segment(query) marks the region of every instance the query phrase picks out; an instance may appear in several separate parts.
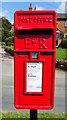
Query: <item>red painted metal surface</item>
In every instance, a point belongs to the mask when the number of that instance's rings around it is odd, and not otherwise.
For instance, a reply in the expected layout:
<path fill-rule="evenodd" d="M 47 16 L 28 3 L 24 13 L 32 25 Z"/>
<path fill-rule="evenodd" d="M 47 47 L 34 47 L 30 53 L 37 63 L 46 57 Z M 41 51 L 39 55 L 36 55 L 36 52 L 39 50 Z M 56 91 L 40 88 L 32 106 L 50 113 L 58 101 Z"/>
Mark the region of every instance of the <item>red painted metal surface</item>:
<path fill-rule="evenodd" d="M 14 104 L 16 108 L 21 109 L 52 109 L 54 105 L 54 91 L 55 73 L 55 61 L 56 43 L 56 15 L 55 11 L 16 11 L 14 15 L 14 34 L 15 32 L 14 41 Z M 42 62 L 42 92 L 28 92 L 26 91 L 27 79 L 27 62 Z M 35 59 L 32 58 L 32 54 L 33 52 L 37 52 L 38 53 L 38 57 Z"/>

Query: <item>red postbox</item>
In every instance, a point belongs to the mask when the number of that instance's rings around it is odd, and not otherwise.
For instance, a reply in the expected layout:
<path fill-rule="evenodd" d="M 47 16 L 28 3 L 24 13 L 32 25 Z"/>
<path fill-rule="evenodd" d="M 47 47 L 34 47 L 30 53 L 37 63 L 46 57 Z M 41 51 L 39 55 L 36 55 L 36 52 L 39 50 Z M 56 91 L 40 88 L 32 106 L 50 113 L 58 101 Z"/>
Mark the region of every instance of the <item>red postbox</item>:
<path fill-rule="evenodd" d="M 16 108 L 23 109 L 52 109 L 54 105 L 54 95 L 55 69 L 55 61 L 56 43 L 56 15 L 55 11 L 16 11 L 14 15 L 14 29 L 15 33 L 14 40 L 14 104 Z"/>

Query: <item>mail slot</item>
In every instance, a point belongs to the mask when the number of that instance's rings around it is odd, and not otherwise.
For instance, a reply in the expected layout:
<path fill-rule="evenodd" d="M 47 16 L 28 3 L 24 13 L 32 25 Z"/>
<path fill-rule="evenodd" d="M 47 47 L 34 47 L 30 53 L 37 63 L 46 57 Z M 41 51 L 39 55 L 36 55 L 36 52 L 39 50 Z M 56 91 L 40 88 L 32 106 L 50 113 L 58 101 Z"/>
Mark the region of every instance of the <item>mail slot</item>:
<path fill-rule="evenodd" d="M 54 91 L 55 73 L 55 63 L 56 45 L 56 12 L 54 11 L 16 11 L 14 15 L 14 104 L 16 108 L 21 109 L 52 109 L 54 106 Z"/>

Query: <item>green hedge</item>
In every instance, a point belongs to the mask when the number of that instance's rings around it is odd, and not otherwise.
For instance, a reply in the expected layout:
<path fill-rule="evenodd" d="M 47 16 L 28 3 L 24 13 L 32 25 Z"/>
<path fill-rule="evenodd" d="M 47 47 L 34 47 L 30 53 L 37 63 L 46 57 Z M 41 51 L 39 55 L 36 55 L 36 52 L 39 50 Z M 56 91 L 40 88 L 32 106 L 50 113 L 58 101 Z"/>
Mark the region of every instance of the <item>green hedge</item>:
<path fill-rule="evenodd" d="M 5 46 L 5 42 L 0 42 L 0 45 Z"/>
<path fill-rule="evenodd" d="M 63 39 L 61 43 L 61 47 L 63 48 L 67 48 L 67 39 Z"/>
<path fill-rule="evenodd" d="M 57 48 L 56 51 L 56 59 L 67 59 L 67 49 Z"/>

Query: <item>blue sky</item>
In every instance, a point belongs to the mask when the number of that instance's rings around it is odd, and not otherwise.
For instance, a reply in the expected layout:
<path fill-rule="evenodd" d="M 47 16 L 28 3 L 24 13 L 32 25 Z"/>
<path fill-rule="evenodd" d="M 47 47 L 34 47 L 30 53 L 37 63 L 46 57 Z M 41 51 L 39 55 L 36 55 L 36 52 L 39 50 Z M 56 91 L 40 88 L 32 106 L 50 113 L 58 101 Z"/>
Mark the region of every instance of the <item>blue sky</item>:
<path fill-rule="evenodd" d="M 20 9 L 24 10 L 28 10 L 30 3 L 32 3 L 32 5 L 33 9 L 36 5 L 37 6 L 37 10 L 54 10 L 60 13 L 64 13 L 65 11 L 65 3 L 63 2 L 2 2 L 2 6 L 1 8 L 0 6 L 0 17 L 3 16 L 5 16 L 8 20 L 9 18 L 9 21 L 13 23 L 14 19 L 14 12 L 17 10 L 22 10 Z M 2 10 L 1 9 L 2 8 Z"/>

